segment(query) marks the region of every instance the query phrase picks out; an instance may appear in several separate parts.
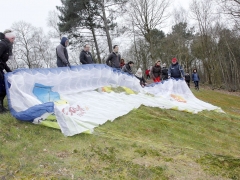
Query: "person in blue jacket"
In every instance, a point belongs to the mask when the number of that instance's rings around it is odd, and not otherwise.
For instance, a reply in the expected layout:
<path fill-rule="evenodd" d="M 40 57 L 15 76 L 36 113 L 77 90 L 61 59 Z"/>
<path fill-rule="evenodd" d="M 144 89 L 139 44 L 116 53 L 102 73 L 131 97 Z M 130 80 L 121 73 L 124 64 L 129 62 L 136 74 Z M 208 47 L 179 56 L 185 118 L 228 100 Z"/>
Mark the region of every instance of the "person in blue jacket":
<path fill-rule="evenodd" d="M 192 75 L 192 81 L 193 81 L 195 85 L 195 89 L 198 90 L 199 90 L 199 83 L 200 79 L 198 73 L 197 74 L 197 69 L 194 69 Z"/>
<path fill-rule="evenodd" d="M 174 78 L 176 79 L 183 78 L 185 77 L 183 68 L 182 67 L 179 63 L 178 64 L 177 58 L 173 58 L 172 61 L 172 63 L 168 70 L 168 78 Z"/>

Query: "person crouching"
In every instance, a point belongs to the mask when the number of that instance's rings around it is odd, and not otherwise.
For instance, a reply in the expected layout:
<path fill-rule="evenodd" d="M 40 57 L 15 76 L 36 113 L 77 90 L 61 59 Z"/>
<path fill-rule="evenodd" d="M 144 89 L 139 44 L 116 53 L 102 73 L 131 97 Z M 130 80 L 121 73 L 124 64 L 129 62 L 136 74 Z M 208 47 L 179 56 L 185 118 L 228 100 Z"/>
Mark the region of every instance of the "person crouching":
<path fill-rule="evenodd" d="M 141 68 L 139 68 L 136 73 L 135 76 L 136 78 L 140 80 L 140 84 L 143 88 L 144 87 L 147 85 L 146 81 L 143 76 L 143 74 Z"/>
<path fill-rule="evenodd" d="M 134 62 L 132 61 L 130 61 L 122 67 L 122 71 L 125 72 L 130 73 L 128 74 L 133 75 L 132 68 L 134 64 Z"/>

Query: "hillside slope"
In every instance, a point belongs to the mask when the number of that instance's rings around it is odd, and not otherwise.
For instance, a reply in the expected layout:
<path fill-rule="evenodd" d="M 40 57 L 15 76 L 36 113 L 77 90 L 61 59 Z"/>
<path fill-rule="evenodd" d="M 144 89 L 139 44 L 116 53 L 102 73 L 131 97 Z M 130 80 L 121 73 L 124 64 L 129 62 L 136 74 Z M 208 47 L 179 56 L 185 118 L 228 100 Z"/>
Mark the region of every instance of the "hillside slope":
<path fill-rule="evenodd" d="M 202 112 L 198 114 L 192 114 L 171 110 L 164 110 L 157 108 L 142 107 L 124 116 L 117 119 L 113 122 L 109 122 L 95 129 L 94 135 L 82 134 L 71 137 L 64 137 L 60 131 L 45 127 L 18 121 L 12 118 L 10 114 L 0 115 L 0 179 L 100 179 L 215 179 L 240 179 L 240 97 L 213 91 L 205 90 L 199 92 L 194 92 L 196 96 L 200 99 L 221 107 L 227 114 L 223 114 L 212 112 Z"/>

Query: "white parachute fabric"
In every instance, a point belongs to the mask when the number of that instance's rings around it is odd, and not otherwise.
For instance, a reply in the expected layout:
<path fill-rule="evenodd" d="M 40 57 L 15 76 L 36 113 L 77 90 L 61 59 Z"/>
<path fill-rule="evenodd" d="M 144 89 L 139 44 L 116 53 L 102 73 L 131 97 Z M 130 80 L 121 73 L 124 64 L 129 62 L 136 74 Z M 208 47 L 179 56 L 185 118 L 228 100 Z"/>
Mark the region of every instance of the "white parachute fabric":
<path fill-rule="evenodd" d="M 197 113 L 204 110 L 213 110 L 223 112 L 220 108 L 204 102 L 196 98 L 183 80 L 178 80 L 170 79 L 161 83 L 153 84 L 144 88 L 141 87 L 138 79 L 125 73 L 116 70 L 104 65 L 83 65 L 70 68 L 39 69 L 27 70 L 19 70 L 15 72 L 7 74 L 6 79 L 6 84 L 10 111 L 17 119 L 25 121 L 33 121 L 34 123 L 43 124 L 51 127 L 60 128 L 64 135 L 69 136 L 84 132 L 92 132 L 95 127 L 109 120 L 111 121 L 130 112 L 130 111 L 143 105 L 151 107 L 157 107 L 165 109 L 172 109 L 194 113 Z M 51 119 L 51 122 L 56 121 L 55 125 L 49 123 L 47 119 Z"/>

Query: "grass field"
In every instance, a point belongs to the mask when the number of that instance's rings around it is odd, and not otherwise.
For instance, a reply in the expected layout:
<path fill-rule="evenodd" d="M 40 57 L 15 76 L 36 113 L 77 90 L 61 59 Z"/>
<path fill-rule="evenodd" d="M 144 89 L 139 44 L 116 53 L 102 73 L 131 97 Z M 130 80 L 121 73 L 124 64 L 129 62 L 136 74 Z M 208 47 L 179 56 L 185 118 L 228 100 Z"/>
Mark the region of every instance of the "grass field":
<path fill-rule="evenodd" d="M 124 116 L 117 119 L 113 123 L 108 122 L 100 127 L 96 128 L 94 134 L 82 134 L 71 137 L 64 137 L 60 131 L 34 124 L 21 122 L 14 119 L 10 114 L 0 115 L 0 179 L 96 179 L 135 179 L 139 180 L 156 179 L 201 179 L 205 180 L 212 179 L 240 179 L 240 97 L 223 93 L 207 90 L 202 90 L 199 92 L 194 92 L 198 98 L 218 106 L 222 107 L 226 114 L 211 112 L 202 112 L 196 115 L 172 110 L 164 110 L 157 108 L 142 107 Z"/>

